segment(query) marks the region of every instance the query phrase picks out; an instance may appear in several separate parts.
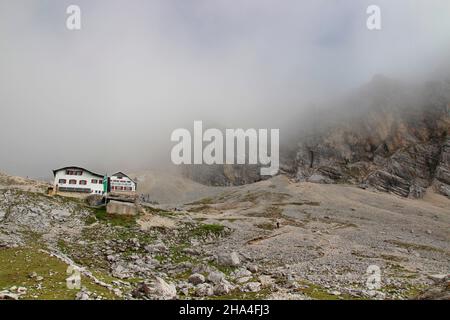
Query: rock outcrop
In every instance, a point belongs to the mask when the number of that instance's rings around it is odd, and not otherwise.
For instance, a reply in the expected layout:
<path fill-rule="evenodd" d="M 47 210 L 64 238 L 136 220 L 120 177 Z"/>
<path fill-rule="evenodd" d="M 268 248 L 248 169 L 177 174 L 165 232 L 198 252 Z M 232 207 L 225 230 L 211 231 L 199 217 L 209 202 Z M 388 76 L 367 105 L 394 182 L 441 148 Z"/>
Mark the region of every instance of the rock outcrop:
<path fill-rule="evenodd" d="M 336 107 L 316 112 L 311 119 L 303 119 L 302 131 L 307 133 L 298 136 L 295 143 L 281 139 L 280 162 L 280 172 L 300 181 L 319 183 L 347 183 L 373 187 L 381 191 L 390 192 L 403 197 L 421 198 L 430 186 L 440 193 L 450 197 L 450 81 L 430 82 L 423 86 L 405 85 L 397 81 L 376 75 L 372 81 L 345 99 L 336 103 Z M 259 167 L 255 165 L 191 165 L 184 167 L 183 173 L 187 177 L 206 185 L 219 186 L 243 185 L 259 181 L 263 179 L 259 174 Z"/>
<path fill-rule="evenodd" d="M 350 183 L 370 185 L 381 191 L 391 192 L 404 197 L 421 198 L 428 188 L 433 185 L 436 190 L 444 195 L 449 195 L 450 170 L 449 163 L 450 137 L 449 133 L 450 125 L 449 103 L 450 99 L 450 83 L 431 83 L 419 92 L 413 92 L 401 87 L 393 91 L 398 85 L 391 80 L 381 77 L 374 79 L 357 99 L 351 100 L 352 109 L 359 100 L 362 104 L 361 110 L 336 121 L 320 132 L 301 141 L 295 158 L 296 178 L 300 181 L 324 183 Z"/>
<path fill-rule="evenodd" d="M 443 145 L 441 151 L 441 155 L 434 175 L 435 179 L 433 182 L 433 185 L 436 191 L 449 197 L 450 197 L 450 137 L 447 137 L 446 141 Z"/>

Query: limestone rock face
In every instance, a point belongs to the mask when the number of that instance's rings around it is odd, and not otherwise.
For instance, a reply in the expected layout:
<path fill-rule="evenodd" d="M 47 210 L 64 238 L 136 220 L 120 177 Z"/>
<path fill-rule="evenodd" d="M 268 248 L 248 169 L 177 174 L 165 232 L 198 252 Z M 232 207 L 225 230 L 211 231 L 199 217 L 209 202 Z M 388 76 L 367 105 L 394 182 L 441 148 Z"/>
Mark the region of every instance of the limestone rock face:
<path fill-rule="evenodd" d="M 444 195 L 449 195 L 450 171 L 449 163 L 450 155 L 450 83 L 431 83 L 413 93 L 382 77 L 373 80 L 350 104 L 355 108 L 356 103 L 361 103 L 361 110 L 350 113 L 312 135 L 301 140 L 295 157 L 296 175 L 297 180 L 319 183 L 344 183 L 367 184 L 379 190 L 393 193 L 405 197 L 421 198 L 429 187 L 433 186 L 435 190 Z"/>
<path fill-rule="evenodd" d="M 450 198 L 450 136 L 448 136 L 445 142 L 442 147 L 441 154 L 435 173 L 435 179 L 433 185 L 436 191 Z"/>
<path fill-rule="evenodd" d="M 439 158 L 440 148 L 438 143 L 429 143 L 427 144 L 414 145 L 403 150 L 399 150 L 387 160 L 382 169 L 377 170 L 369 175 L 367 182 L 380 190 L 394 193 L 398 195 L 406 197 L 410 196 L 414 198 L 421 198 L 424 194 L 432 181 L 436 170 L 438 156 Z"/>
<path fill-rule="evenodd" d="M 309 119 L 298 119 L 303 133 L 289 138 L 290 141 L 283 141 L 283 135 L 280 135 L 280 172 L 300 181 L 316 183 L 346 183 L 372 186 L 381 191 L 390 192 L 404 197 L 421 198 L 429 187 L 446 196 L 450 195 L 450 81 L 431 82 L 424 85 L 407 85 L 382 76 L 376 76 L 373 80 L 330 108 L 316 113 Z M 207 185 L 220 186 L 241 185 L 255 182 L 266 178 L 259 175 L 260 169 L 257 165 L 193 165 L 184 167 L 184 175 L 196 181 Z"/>

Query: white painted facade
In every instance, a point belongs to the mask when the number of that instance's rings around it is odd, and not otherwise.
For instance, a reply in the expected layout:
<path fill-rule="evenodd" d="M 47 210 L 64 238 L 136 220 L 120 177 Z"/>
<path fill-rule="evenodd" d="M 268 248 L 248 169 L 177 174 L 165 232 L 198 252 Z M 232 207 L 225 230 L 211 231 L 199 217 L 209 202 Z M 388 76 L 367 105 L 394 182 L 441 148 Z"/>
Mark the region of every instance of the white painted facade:
<path fill-rule="evenodd" d="M 122 172 L 119 172 L 112 175 L 111 174 L 110 181 L 110 186 L 111 192 L 136 192 L 137 185 L 135 181 L 134 181 Z"/>
<path fill-rule="evenodd" d="M 77 167 L 66 167 L 54 171 L 54 187 L 56 191 L 63 192 L 71 192 L 102 195 L 104 187 L 103 186 L 103 176 L 92 172 L 83 168 Z"/>

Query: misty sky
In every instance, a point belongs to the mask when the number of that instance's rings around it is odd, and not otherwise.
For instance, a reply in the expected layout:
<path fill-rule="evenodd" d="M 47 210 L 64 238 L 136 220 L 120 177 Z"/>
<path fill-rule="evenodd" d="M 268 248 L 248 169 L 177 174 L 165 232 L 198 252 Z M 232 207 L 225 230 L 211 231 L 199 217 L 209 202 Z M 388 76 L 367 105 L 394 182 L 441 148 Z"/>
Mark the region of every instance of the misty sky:
<path fill-rule="evenodd" d="M 81 165 L 97 171 L 130 170 L 150 168 L 170 161 L 170 132 L 179 127 L 191 128 L 194 120 L 203 120 L 213 126 L 279 128 L 295 117 L 301 118 L 315 102 L 342 94 L 369 81 L 376 73 L 404 79 L 428 79 L 441 72 L 450 55 L 450 0 L 344 0 L 340 1 L 326 0 L 141 0 L 0 0 L 0 171 L 18 175 L 48 178 L 54 168 L 67 165 Z M 382 10 L 382 31 L 371 31 L 366 28 L 366 9 L 369 4 L 378 4 Z M 66 7 L 71 4 L 80 5 L 82 12 L 82 31 L 66 30 Z"/>

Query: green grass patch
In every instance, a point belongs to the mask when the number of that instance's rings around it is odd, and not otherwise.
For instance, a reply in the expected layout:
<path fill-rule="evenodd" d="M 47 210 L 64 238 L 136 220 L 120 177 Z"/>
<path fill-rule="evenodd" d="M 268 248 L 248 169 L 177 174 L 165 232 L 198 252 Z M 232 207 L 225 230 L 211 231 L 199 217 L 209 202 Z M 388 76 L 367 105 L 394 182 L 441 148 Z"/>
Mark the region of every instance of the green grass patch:
<path fill-rule="evenodd" d="M 347 294 L 335 295 L 332 294 L 327 291 L 329 290 L 318 285 L 311 283 L 307 281 L 298 281 L 298 282 L 301 286 L 302 287 L 297 290 L 300 292 L 315 300 L 354 300 L 358 298 Z"/>
<path fill-rule="evenodd" d="M 203 238 L 208 236 L 212 234 L 213 235 L 218 236 L 223 234 L 225 229 L 226 228 L 222 225 L 218 224 L 200 224 L 191 231 L 192 235 L 194 236 Z"/>
<path fill-rule="evenodd" d="M 237 268 L 238 267 L 233 267 L 220 265 L 215 261 L 214 260 L 208 262 L 208 265 L 220 271 L 226 275 L 226 276 L 230 276 L 232 272 L 236 270 Z"/>
<path fill-rule="evenodd" d="M 8 289 L 14 286 L 27 288 L 27 293 L 20 298 L 24 299 L 65 300 L 70 300 L 74 299 L 78 290 L 76 289 L 68 289 L 66 285 L 67 271 L 67 265 L 59 260 L 44 253 L 33 247 L 23 247 L 19 248 L 0 249 L 0 290 Z M 94 283 L 86 277 L 82 276 L 81 281 L 81 285 L 85 287 L 90 291 L 107 299 L 112 299 L 117 298 L 107 289 Z M 43 280 L 39 281 L 29 276 L 34 271 L 38 276 L 42 276 Z"/>
<path fill-rule="evenodd" d="M 136 221 L 138 216 L 136 215 L 126 215 L 110 214 L 106 212 L 106 208 L 104 207 L 92 209 L 94 211 L 95 217 L 97 220 L 105 222 L 110 224 L 114 226 L 120 226 L 124 227 L 129 228 L 133 227 L 137 225 Z"/>

